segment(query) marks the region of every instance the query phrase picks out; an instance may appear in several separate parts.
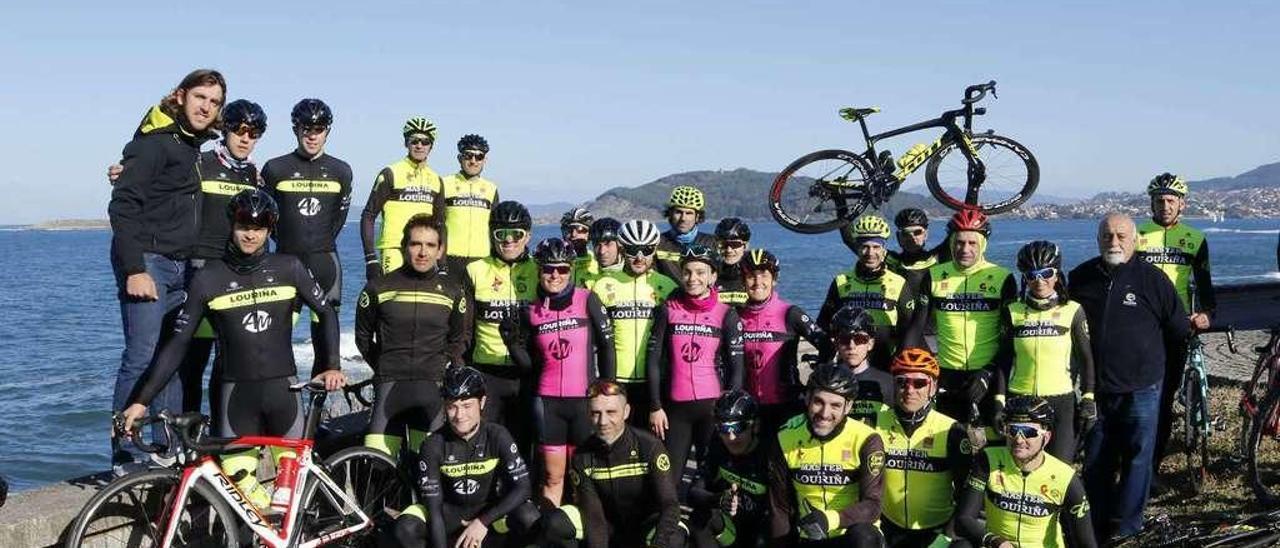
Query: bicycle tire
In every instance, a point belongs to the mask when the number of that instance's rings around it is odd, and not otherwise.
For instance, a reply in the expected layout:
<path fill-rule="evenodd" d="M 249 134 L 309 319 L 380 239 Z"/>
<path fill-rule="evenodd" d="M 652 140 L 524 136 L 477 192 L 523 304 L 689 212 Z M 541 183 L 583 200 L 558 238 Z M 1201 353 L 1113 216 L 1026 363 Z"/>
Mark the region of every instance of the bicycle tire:
<path fill-rule="evenodd" d="M 347 546 L 375 546 L 379 532 L 390 525 L 404 508 L 413 503 L 413 493 L 408 479 L 393 459 L 381 451 L 361 446 L 356 446 L 338 452 L 325 460 L 323 465 L 330 477 L 361 509 L 372 520 L 372 527 L 338 540 L 340 544 Z M 299 527 L 301 540 L 315 538 L 340 527 L 344 519 L 339 510 L 330 501 L 316 498 L 320 484 L 319 479 L 308 482 L 301 500 L 305 522 Z"/>
<path fill-rule="evenodd" d="M 157 528 L 171 508 L 181 476 L 177 470 L 161 469 L 135 473 L 116 479 L 90 499 L 71 526 L 64 545 L 68 548 L 95 547 L 121 547 L 140 548 L 158 545 L 164 533 Z M 184 507 L 184 524 L 179 526 L 175 545 L 196 545 L 236 547 L 241 545 L 241 524 L 233 510 L 211 487 L 203 482 L 196 482 L 188 496 L 188 505 Z M 101 530 L 96 529 L 101 520 L 119 520 Z"/>
<path fill-rule="evenodd" d="M 1280 457 L 1272 453 L 1280 454 L 1280 433 L 1274 431 L 1273 421 L 1280 410 L 1280 389 L 1269 391 L 1250 427 L 1249 441 L 1245 452 L 1246 466 L 1246 481 L 1261 504 L 1265 506 L 1275 506 L 1280 504 Z"/>
<path fill-rule="evenodd" d="M 794 161 L 775 177 L 769 192 L 769 209 L 774 219 L 786 229 L 805 234 L 818 234 L 841 228 L 865 209 L 869 203 L 865 190 L 873 174 L 872 166 L 861 156 L 850 151 L 830 149 L 807 154 Z M 847 194 L 834 190 L 832 184 L 846 185 Z"/>
<path fill-rule="evenodd" d="M 980 197 L 978 204 L 970 204 L 966 202 L 968 162 L 960 150 L 960 141 L 954 141 L 942 147 L 931 156 L 926 166 L 925 178 L 927 187 L 934 198 L 949 208 L 956 210 L 976 207 L 985 214 L 992 215 L 1009 211 L 1025 203 L 1037 189 L 1039 181 L 1039 165 L 1030 150 L 1012 139 L 991 133 L 981 133 L 970 137 L 987 170 L 986 179 L 982 185 L 989 192 L 998 192 L 1007 196 L 997 195 L 994 200 L 983 202 Z M 958 159 L 957 166 L 943 169 L 942 165 L 949 157 Z M 1006 172 L 1005 165 L 1020 164 L 1021 172 L 1018 166 L 1008 168 L 1012 172 Z M 1001 150 L 1012 154 L 1012 158 L 1005 158 Z M 945 179 L 940 181 L 940 171 Z"/>
<path fill-rule="evenodd" d="M 1255 364 L 1254 371 L 1250 379 L 1242 388 L 1241 399 L 1238 406 L 1241 419 L 1241 423 L 1237 448 L 1239 455 L 1243 455 L 1249 442 L 1249 436 L 1254 416 L 1256 416 L 1267 393 L 1280 382 L 1275 373 L 1280 367 L 1280 355 L 1273 354 L 1269 350 L 1261 354 Z M 1268 349 L 1272 347 L 1269 342 Z"/>
<path fill-rule="evenodd" d="M 1208 441 L 1206 433 L 1207 424 L 1201 424 L 1207 414 L 1207 405 L 1200 388 L 1206 380 L 1192 368 L 1187 368 L 1183 384 L 1184 397 L 1183 430 L 1183 453 L 1192 491 L 1195 495 L 1201 493 L 1208 474 Z"/>

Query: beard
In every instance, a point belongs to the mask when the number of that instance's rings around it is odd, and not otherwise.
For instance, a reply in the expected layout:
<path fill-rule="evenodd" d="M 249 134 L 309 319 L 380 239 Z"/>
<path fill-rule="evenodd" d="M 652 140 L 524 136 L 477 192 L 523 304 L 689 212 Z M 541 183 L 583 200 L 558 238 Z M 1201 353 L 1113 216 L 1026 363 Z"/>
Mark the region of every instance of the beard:
<path fill-rule="evenodd" d="M 1102 253 L 1102 258 L 1105 263 L 1110 266 L 1115 266 L 1125 262 L 1125 255 L 1123 251 L 1116 250 L 1114 251 L 1109 250 Z"/>

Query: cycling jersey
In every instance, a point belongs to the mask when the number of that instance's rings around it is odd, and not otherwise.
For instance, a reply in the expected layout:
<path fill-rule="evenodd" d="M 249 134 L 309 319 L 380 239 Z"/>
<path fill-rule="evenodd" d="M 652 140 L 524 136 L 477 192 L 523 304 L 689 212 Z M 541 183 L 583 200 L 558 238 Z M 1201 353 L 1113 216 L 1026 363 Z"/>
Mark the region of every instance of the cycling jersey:
<path fill-rule="evenodd" d="M 510 434 L 503 426 L 483 420 L 470 439 L 464 439 L 445 426 L 426 439 L 421 446 L 418 467 L 418 491 L 425 505 L 431 546 L 438 548 L 449 547 L 464 527 L 463 521 L 477 520 L 487 526 L 512 512 L 530 499 L 531 489 L 527 466 Z"/>
<path fill-rule="evenodd" d="M 195 250 L 193 257 L 199 259 L 217 259 L 222 257 L 226 250 L 232 227 L 227 212 L 227 206 L 233 196 L 242 191 L 256 189 L 261 183 L 256 166 L 248 161 L 242 162 L 239 166 L 231 164 L 219 150 L 209 150 L 201 154 L 198 169 L 201 177 L 200 188 L 199 231 Z"/>
<path fill-rule="evenodd" d="M 845 420 L 829 435 L 821 438 L 814 436 L 809 426 L 807 414 L 800 414 L 788 421 L 777 434 L 778 443 L 770 462 L 771 535 L 775 540 L 789 536 L 798 520 L 813 511 L 822 512 L 826 517 L 828 538 L 843 535 L 846 528 L 856 524 L 871 524 L 877 522 L 881 513 L 881 500 L 885 454 L 881 438 L 871 427 L 857 421 Z"/>
<path fill-rule="evenodd" d="M 440 381 L 447 364 L 463 364 L 465 351 L 471 335 L 472 305 L 463 284 L 457 276 L 434 269 L 421 274 L 407 264 L 385 275 L 370 280 L 358 297 L 355 327 L 355 343 L 378 380 L 421 380 Z"/>
<path fill-rule="evenodd" d="M 540 296 L 531 303 L 522 319 L 523 344 L 508 344 L 513 361 L 517 366 L 534 369 L 538 396 L 586 398 L 588 386 L 598 377 L 612 379 L 615 374 L 612 327 L 606 311 L 595 295 L 585 289 L 573 288 L 564 295 L 552 296 Z"/>
<path fill-rule="evenodd" d="M 693 298 L 682 292 L 667 301 L 656 310 L 647 353 L 646 375 L 653 410 L 661 409 L 663 401 L 685 402 L 718 398 L 724 389 L 741 388 L 743 360 L 742 325 L 733 308 L 718 301 L 714 291 L 701 298 Z M 726 382 L 721 382 L 722 371 Z"/>
<path fill-rule="evenodd" d="M 904 428 L 895 409 L 887 406 L 876 415 L 874 426 L 883 440 L 886 452 L 884 482 L 883 516 L 902 529 L 916 530 L 943 527 L 950 520 L 955 509 L 956 487 L 964 480 L 969 468 L 971 447 L 963 427 L 951 418 L 935 410 L 929 410 L 923 421 L 908 430 Z"/>
<path fill-rule="evenodd" d="M 747 303 L 737 310 L 743 325 L 743 331 L 745 389 L 754 396 L 761 405 L 774 405 L 796 401 L 800 391 L 799 374 L 797 368 L 797 350 L 800 338 L 804 338 L 816 347 L 821 355 L 830 353 L 830 340 L 809 315 L 797 306 L 790 304 L 774 292 L 766 301 L 758 303 Z"/>
<path fill-rule="evenodd" d="M 578 447 L 572 458 L 570 482 L 574 489 L 576 503 L 583 513 L 585 543 L 592 548 L 613 548 L 651 546 L 667 548 L 677 548 L 680 508 L 676 494 L 671 461 L 662 443 L 651 433 L 626 425 L 621 436 L 611 445 L 594 435 Z M 653 539 L 646 542 L 645 522 L 653 515 L 659 516 Z"/>
<path fill-rule="evenodd" d="M 509 366 L 513 364 L 506 345 L 501 336 L 499 326 L 504 319 L 513 315 L 533 299 L 538 285 L 538 265 L 525 253 L 515 261 L 510 263 L 493 256 L 473 262 L 466 267 L 475 308 L 475 330 L 470 359 L 474 364 L 494 366 Z"/>
<path fill-rule="evenodd" d="M 1135 248 L 1136 256 L 1157 267 L 1169 277 L 1188 312 L 1212 311 L 1216 308 L 1216 304 L 1210 271 L 1208 242 L 1200 230 L 1182 223 L 1177 223 L 1169 227 L 1164 227 L 1149 219 L 1138 227 L 1138 238 Z M 1193 307 L 1191 291 L 1194 284 L 1198 306 Z"/>
<path fill-rule="evenodd" d="M 624 269 L 624 263 L 620 260 L 612 265 L 602 267 L 594 257 L 586 270 L 580 270 L 575 265 L 575 284 L 580 287 L 592 289 L 596 281 L 602 276 L 607 273 L 614 272 L 622 272 Z"/>
<path fill-rule="evenodd" d="M 1051 305 L 1043 309 L 1022 299 L 1009 305 L 1005 313 L 1010 326 L 1012 341 L 1012 371 L 1009 377 L 1007 389 L 1010 393 L 1040 396 L 1050 396 L 1074 393 L 1075 387 L 1072 376 L 1074 370 L 1079 375 L 1082 393 L 1092 393 L 1094 389 L 1094 368 L 1086 318 L 1081 306 L 1073 301 Z"/>
<path fill-rule="evenodd" d="M 837 274 L 830 285 L 818 318 L 818 324 L 824 328 L 830 330 L 830 321 L 841 307 L 852 304 L 868 312 L 874 320 L 876 344 L 872 351 L 871 361 L 875 367 L 887 370 L 892 357 L 901 346 L 923 346 L 923 339 L 912 342 L 902 340 L 915 310 L 916 294 L 903 277 L 885 268 L 876 273 L 862 273 L 860 266 L 853 269 Z"/>
<path fill-rule="evenodd" d="M 335 241 L 347 219 L 352 185 L 352 170 L 346 162 L 323 153 L 315 158 L 308 158 L 296 151 L 270 160 L 263 166 L 262 175 L 266 188 L 272 193 L 279 207 L 280 215 L 273 236 L 278 244 L 278 252 L 297 255 L 335 251 Z"/>
<path fill-rule="evenodd" d="M 859 371 L 853 367 L 858 385 L 857 394 L 849 412 L 849 416 L 865 424 L 874 426 L 877 416 L 883 409 L 892 408 L 895 396 L 895 386 L 893 376 L 884 370 L 868 366 Z M 846 367 L 851 367 L 844 364 L 839 365 Z"/>
<path fill-rule="evenodd" d="M 477 175 L 469 178 L 463 173 L 459 172 L 445 177 L 442 182 L 442 200 L 445 213 L 445 224 L 448 235 L 447 254 L 451 257 L 482 258 L 490 255 L 490 240 L 489 219 L 492 208 L 499 202 L 497 188 L 494 183 Z"/>
<path fill-rule="evenodd" d="M 384 273 L 393 270 L 403 263 L 403 258 L 397 251 L 401 246 L 404 227 L 412 216 L 419 214 L 433 215 L 440 211 L 441 177 L 425 162 L 417 162 L 406 156 L 382 169 L 374 181 L 368 200 L 361 214 L 361 236 L 363 250 L 367 261 L 376 256 L 375 247 L 383 256 Z M 375 219 L 382 214 L 381 228 L 375 241 Z"/>
<path fill-rule="evenodd" d="M 667 297 L 678 286 L 669 278 L 652 270 L 638 276 L 633 275 L 626 270 L 603 273 L 593 284 L 592 289 L 608 312 L 612 322 L 614 335 L 617 381 L 627 383 L 640 383 L 646 380 L 647 349 L 653 322 L 654 309 L 666 301 Z"/>
<path fill-rule="evenodd" d="M 717 288 L 721 302 L 734 306 L 740 306 L 749 301 L 743 274 L 739 264 L 726 265 L 721 268 L 717 278 Z"/>
<path fill-rule="evenodd" d="M 929 306 L 929 313 L 917 314 L 904 340 L 921 340 L 928 317 L 932 317 L 937 333 L 937 358 L 942 369 L 961 370 L 973 370 L 985 368 L 993 363 L 1001 346 L 1001 310 L 1017 297 L 1016 281 L 1009 271 L 992 263 L 982 260 L 965 270 L 952 261 L 929 268 L 922 283 L 925 293 L 920 296 L 921 304 Z"/>
<path fill-rule="evenodd" d="M 1003 539 L 1023 548 L 1090 547 L 1096 546 L 1083 484 L 1071 466 L 1048 454 L 1040 467 L 1030 472 L 1023 472 L 1017 465 L 1007 447 L 989 447 L 976 456 L 957 510 L 957 531 L 976 545 L 993 545 Z M 980 508 L 985 514 L 985 528 L 978 518 Z"/>
<path fill-rule="evenodd" d="M 673 230 L 669 230 L 662 233 L 656 249 L 656 261 L 654 267 L 659 272 L 673 280 L 679 280 L 681 272 L 680 263 L 680 258 L 687 246 L 675 239 L 675 234 Z M 692 245 L 699 245 L 715 250 L 717 242 L 713 234 L 699 233 L 694 238 Z"/>
<path fill-rule="evenodd" d="M 187 347 L 201 320 L 207 318 L 217 334 L 220 380 L 226 382 L 277 379 L 297 375 L 297 370 L 293 357 L 291 319 L 295 302 L 299 299 L 320 316 L 325 327 L 320 340 L 315 341 L 320 369 L 312 372 L 313 376 L 325 370 L 339 370 L 337 313 L 323 298 L 323 291 L 295 257 L 266 253 L 251 257 L 242 257 L 232 252 L 226 261 L 209 261 L 193 278 L 189 287 L 187 300 L 175 321 L 173 337 L 166 343 L 147 373 L 135 401 L 146 404 L 163 388 L 182 362 Z"/>
<path fill-rule="evenodd" d="M 696 515 L 705 514 L 709 523 L 705 525 L 718 546 L 755 546 L 767 537 L 769 500 L 768 495 L 768 451 L 759 437 L 745 454 L 736 455 L 727 450 L 720 440 L 714 440 L 708 447 L 706 458 L 699 463 L 699 475 L 689 490 L 689 499 Z M 720 504 L 721 498 L 731 491 L 736 484 L 737 513 L 732 516 L 722 510 Z M 717 521 L 711 514 L 719 512 L 719 528 L 709 522 Z M 756 435 L 772 435 L 762 430 L 758 430 Z"/>

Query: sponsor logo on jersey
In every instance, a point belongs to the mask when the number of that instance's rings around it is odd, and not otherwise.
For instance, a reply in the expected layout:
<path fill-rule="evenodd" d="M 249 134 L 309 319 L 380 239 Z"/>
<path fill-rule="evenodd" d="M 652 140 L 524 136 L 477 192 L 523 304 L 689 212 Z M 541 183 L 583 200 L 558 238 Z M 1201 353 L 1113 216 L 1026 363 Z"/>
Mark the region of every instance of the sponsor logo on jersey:
<path fill-rule="evenodd" d="M 480 485 L 478 481 L 470 478 L 467 478 L 454 482 L 454 491 L 460 495 L 471 495 L 478 491 Z"/>
<path fill-rule="evenodd" d="M 322 207 L 319 199 L 312 197 L 307 197 L 299 200 L 297 204 L 298 211 L 304 216 L 314 216 L 320 213 Z"/>
<path fill-rule="evenodd" d="M 271 325 L 272 321 L 270 314 L 262 310 L 248 312 L 242 319 L 242 325 L 247 332 L 254 333 L 260 333 L 269 329 Z"/>

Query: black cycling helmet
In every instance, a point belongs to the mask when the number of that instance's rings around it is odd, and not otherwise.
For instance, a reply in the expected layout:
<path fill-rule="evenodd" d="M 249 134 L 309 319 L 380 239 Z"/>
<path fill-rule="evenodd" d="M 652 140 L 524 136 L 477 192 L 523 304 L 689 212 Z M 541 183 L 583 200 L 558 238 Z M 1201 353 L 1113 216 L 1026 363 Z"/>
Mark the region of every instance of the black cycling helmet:
<path fill-rule="evenodd" d="M 573 207 L 562 215 L 560 223 L 562 231 L 572 224 L 577 224 L 590 227 L 594 220 L 593 214 L 585 208 L 579 207 Z"/>
<path fill-rule="evenodd" d="M 929 221 L 927 214 L 924 210 L 917 208 L 906 208 L 899 211 L 894 218 L 894 224 L 899 229 L 911 226 L 917 226 L 928 227 Z"/>
<path fill-rule="evenodd" d="M 453 366 L 445 368 L 443 380 L 440 386 L 440 397 L 444 400 L 453 400 L 482 397 L 486 395 L 486 389 L 483 375 L 477 370 L 468 366 Z"/>
<path fill-rule="evenodd" d="M 532 225 L 531 216 L 527 208 L 519 202 L 511 201 L 503 201 L 495 206 L 490 216 L 489 226 L 491 230 L 503 228 L 517 228 L 526 230 L 530 230 Z"/>
<path fill-rule="evenodd" d="M 486 154 L 490 151 L 488 141 L 481 136 L 476 134 L 466 134 L 457 143 L 458 152 L 462 153 L 468 150 L 475 150 Z"/>
<path fill-rule="evenodd" d="M 745 272 L 760 270 L 768 270 L 773 273 L 776 279 L 780 269 L 780 262 L 774 254 L 764 249 L 757 248 L 749 251 L 745 254 L 741 262 L 741 269 Z"/>
<path fill-rule="evenodd" d="M 834 393 L 850 400 L 855 400 L 859 383 L 851 369 L 842 365 L 830 364 L 815 367 L 810 374 L 806 386 L 809 391 L 819 390 Z"/>
<path fill-rule="evenodd" d="M 720 423 L 728 423 L 744 421 L 755 421 L 758 417 L 758 405 L 756 399 L 747 392 L 741 389 L 734 389 L 722 395 L 716 400 L 714 410 L 715 420 Z"/>
<path fill-rule="evenodd" d="M 748 224 L 741 219 L 736 217 L 728 217 L 721 220 L 717 225 L 715 229 L 715 235 L 720 241 L 729 240 L 734 240 L 749 241 L 751 237 L 751 230 Z"/>
<path fill-rule="evenodd" d="M 560 238 L 553 237 L 545 239 L 538 243 L 533 254 L 534 259 L 539 265 L 552 264 L 572 264 L 577 257 L 577 253 L 572 244 Z"/>
<path fill-rule="evenodd" d="M 1016 261 L 1017 269 L 1021 272 L 1050 268 L 1061 270 L 1062 260 L 1060 251 L 1057 245 L 1049 241 L 1037 240 L 1024 245 L 1018 252 Z"/>
<path fill-rule="evenodd" d="M 260 132 L 265 132 L 267 125 L 267 116 L 261 107 L 256 103 L 243 99 L 239 99 L 229 103 L 223 108 L 222 115 L 223 128 L 229 132 L 234 132 L 243 125 Z"/>
<path fill-rule="evenodd" d="M 232 224 L 240 223 L 273 229 L 279 217 L 279 210 L 277 204 L 270 194 L 261 189 L 247 189 L 241 191 L 232 197 L 227 206 L 228 217 Z"/>
<path fill-rule="evenodd" d="M 619 235 L 622 225 L 618 220 L 610 217 L 604 217 L 597 220 L 591 224 L 589 234 L 590 241 L 597 243 L 608 241 L 615 241 L 619 240 Z"/>
<path fill-rule="evenodd" d="M 1036 396 L 1020 395 L 1009 399 L 1003 410 L 1003 424 L 1022 423 L 1036 423 L 1048 430 L 1052 430 L 1055 419 L 1055 413 L 1053 408 L 1045 399 Z"/>
<path fill-rule="evenodd" d="M 720 259 L 716 251 L 709 247 L 697 244 L 693 244 L 685 248 L 680 258 L 680 263 L 681 267 L 690 262 L 702 262 L 710 266 L 712 270 L 718 272 L 720 265 Z"/>
<path fill-rule="evenodd" d="M 853 303 L 846 303 L 835 313 L 830 321 L 831 335 L 845 335 L 860 332 L 870 334 L 874 334 L 875 323 L 874 318 L 866 311 Z"/>
<path fill-rule="evenodd" d="M 330 127 L 333 122 L 333 113 L 329 106 L 320 99 L 308 98 L 300 101 L 293 107 L 291 115 L 292 124 L 296 127 Z"/>

